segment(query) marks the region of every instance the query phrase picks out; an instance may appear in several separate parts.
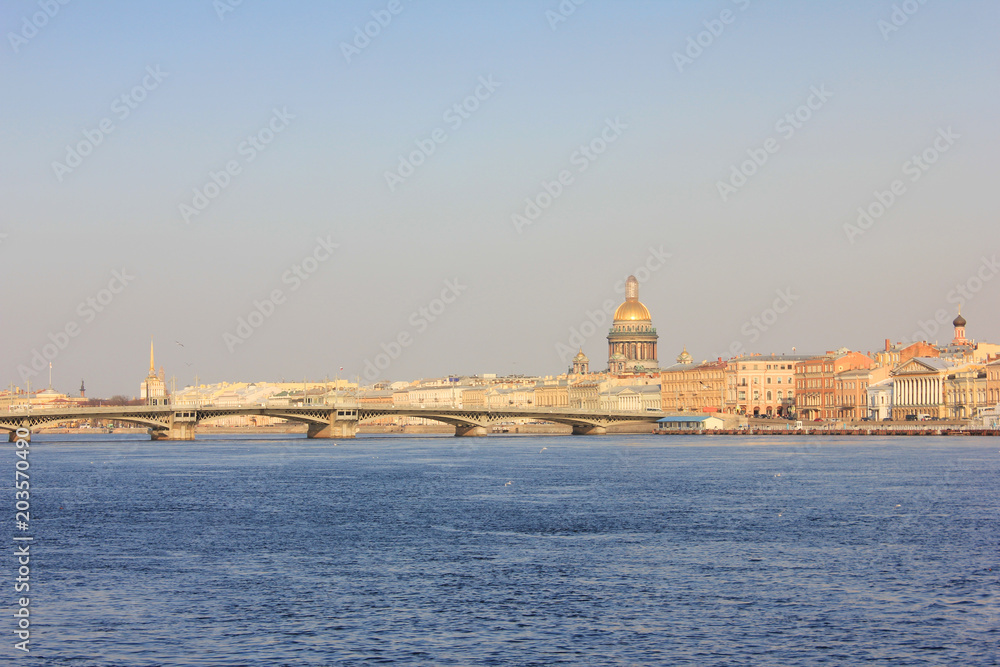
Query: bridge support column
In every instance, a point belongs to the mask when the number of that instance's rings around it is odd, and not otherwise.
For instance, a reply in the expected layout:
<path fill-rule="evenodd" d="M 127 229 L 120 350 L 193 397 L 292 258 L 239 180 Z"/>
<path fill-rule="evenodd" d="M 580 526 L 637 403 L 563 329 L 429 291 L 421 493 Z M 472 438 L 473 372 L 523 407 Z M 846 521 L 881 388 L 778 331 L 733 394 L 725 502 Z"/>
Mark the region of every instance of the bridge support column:
<path fill-rule="evenodd" d="M 582 425 L 578 424 L 572 426 L 572 435 L 603 435 L 607 433 L 606 427 L 598 425 Z"/>
<path fill-rule="evenodd" d="M 32 441 L 31 440 L 31 435 L 29 430 L 28 435 L 24 436 L 23 438 L 17 435 L 16 431 L 8 431 L 8 442 L 14 442 L 22 439 L 28 442 Z"/>
<path fill-rule="evenodd" d="M 458 437 L 483 436 L 487 435 L 486 427 L 475 425 L 464 425 L 460 424 L 456 426 L 456 431 L 455 436 Z"/>
<path fill-rule="evenodd" d="M 156 441 L 162 440 L 169 441 L 186 441 L 195 440 L 195 424 L 192 422 L 181 422 L 172 424 L 168 429 L 149 429 L 151 440 Z"/>
<path fill-rule="evenodd" d="M 330 411 L 330 423 L 308 423 L 307 438 L 342 439 L 354 438 L 357 432 L 358 422 L 357 409 L 338 409 Z"/>
<path fill-rule="evenodd" d="M 197 414 L 193 411 L 184 411 L 170 414 L 168 412 L 169 421 L 167 426 L 163 428 L 150 428 L 149 433 L 152 440 L 183 441 L 194 440 L 197 420 Z"/>

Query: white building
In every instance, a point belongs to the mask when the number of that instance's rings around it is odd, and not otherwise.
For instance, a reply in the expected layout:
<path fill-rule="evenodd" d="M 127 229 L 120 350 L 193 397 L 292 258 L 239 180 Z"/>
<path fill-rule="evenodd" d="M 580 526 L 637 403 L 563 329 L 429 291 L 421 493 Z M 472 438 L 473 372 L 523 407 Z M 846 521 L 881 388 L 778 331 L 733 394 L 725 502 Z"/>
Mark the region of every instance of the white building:
<path fill-rule="evenodd" d="M 871 421 L 881 421 L 885 419 L 891 419 L 893 414 L 893 389 L 894 379 L 890 378 L 871 385 L 867 388 L 868 402 L 868 416 Z"/>

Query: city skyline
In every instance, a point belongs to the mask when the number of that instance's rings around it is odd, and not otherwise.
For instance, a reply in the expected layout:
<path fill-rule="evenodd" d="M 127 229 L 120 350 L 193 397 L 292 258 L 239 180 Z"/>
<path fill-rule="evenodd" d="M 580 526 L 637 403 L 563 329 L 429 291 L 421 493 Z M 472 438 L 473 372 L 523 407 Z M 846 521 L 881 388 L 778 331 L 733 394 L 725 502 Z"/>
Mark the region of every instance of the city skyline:
<path fill-rule="evenodd" d="M 858 351 L 842 346 L 822 351 L 785 350 L 765 352 L 743 348 L 731 355 L 697 360 L 684 347 L 673 363 L 668 359 L 658 364 L 655 342 L 655 319 L 639 300 L 637 279 L 630 275 L 625 283 L 625 299 L 613 310 L 612 325 L 608 330 L 608 362 L 602 370 L 600 354 L 595 369 L 590 371 L 591 360 L 581 347 L 567 367 L 557 371 L 543 371 L 507 374 L 487 371 L 479 373 L 440 373 L 410 378 L 382 376 L 377 369 L 391 366 L 391 349 L 385 348 L 363 372 L 354 376 L 344 374 L 342 368 L 332 377 L 292 379 L 234 377 L 202 383 L 196 375 L 193 382 L 177 384 L 177 375 L 166 376 L 162 363 L 157 371 L 154 354 L 155 340 L 150 341 L 148 374 L 141 383 L 138 394 L 115 392 L 103 397 L 128 396 L 146 401 L 147 397 L 167 398 L 180 390 L 215 385 L 274 383 L 295 386 L 331 386 L 335 388 L 354 379 L 353 387 L 376 387 L 381 384 L 414 384 L 446 378 L 477 378 L 499 380 L 519 377 L 540 380 L 590 374 L 627 381 L 633 377 L 642 384 L 655 377 L 663 384 L 668 374 L 684 368 L 698 369 L 719 363 L 723 366 L 742 360 L 799 361 L 823 358 L 840 353 L 865 356 L 887 371 L 900 364 L 892 358 L 905 348 L 937 355 L 936 347 L 958 349 L 958 356 L 968 356 L 981 349 L 977 356 L 989 360 L 994 358 L 997 345 L 966 334 L 967 321 L 959 310 L 954 320 L 945 322 L 945 311 L 938 311 L 935 320 L 920 323 L 922 328 L 911 338 L 883 339 L 884 347 Z M 52 365 L 41 353 L 33 356 L 36 363 L 21 370 L 22 375 L 40 376 L 47 364 L 48 384 L 31 386 L 30 380 L 16 389 L 33 393 L 53 390 Z M 645 341 L 652 330 L 652 349 L 627 352 L 628 341 Z M 954 333 L 952 341 L 919 337 L 934 327 L 933 332 Z M 59 350 L 55 343 L 51 342 L 45 352 Z M 644 327 L 627 327 L 634 319 Z M 80 397 L 84 395 L 85 377 L 80 384 Z M 753 319 L 750 325 L 761 326 L 765 323 Z M 70 391 L 59 391 L 66 396 Z M 150 380 L 156 388 L 150 389 Z M 12 381 L 8 389 L 15 387 Z"/>
<path fill-rule="evenodd" d="M 13 2 L 1 9 L 0 84 L 9 92 L 2 138 L 0 256 L 14 279 L 7 291 L 2 383 L 25 384 L 19 366 L 33 369 L 32 387 L 45 385 L 50 360 L 56 386 L 69 391 L 84 377 L 91 395 L 133 394 L 151 334 L 161 363 L 182 384 L 240 379 L 363 377 L 366 362 L 398 346 L 385 375 L 396 378 L 492 373 L 559 374 L 580 347 L 601 368 L 611 316 L 604 304 L 622 302 L 625 277 L 635 274 L 658 331 L 661 367 L 686 348 L 695 360 L 732 357 L 732 351 L 821 353 L 828 349 L 879 350 L 883 340 L 947 340 L 960 303 L 974 339 L 997 340 L 997 264 L 992 226 L 1000 207 L 990 193 L 997 134 L 998 7 L 988 2 L 809 5 L 752 2 L 634 4 L 560 3 L 428 6 L 400 0 L 334 7 L 306 2 L 275 6 L 206 2 L 164 7 Z M 42 370 L 31 368 L 33 353 L 55 345 Z"/>

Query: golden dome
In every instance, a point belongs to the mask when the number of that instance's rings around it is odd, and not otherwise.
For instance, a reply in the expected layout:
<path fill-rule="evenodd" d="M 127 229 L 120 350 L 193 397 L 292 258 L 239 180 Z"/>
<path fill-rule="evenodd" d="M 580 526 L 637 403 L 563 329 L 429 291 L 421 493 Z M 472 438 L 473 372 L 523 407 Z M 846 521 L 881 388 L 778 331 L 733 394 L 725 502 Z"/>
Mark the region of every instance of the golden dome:
<path fill-rule="evenodd" d="M 626 282 L 625 288 L 626 300 L 618 308 L 615 313 L 614 318 L 614 322 L 627 321 L 651 321 L 649 310 L 638 300 L 638 280 L 633 276 L 629 276 Z"/>
<path fill-rule="evenodd" d="M 615 312 L 614 317 L 614 321 L 650 321 L 651 319 L 649 311 L 642 303 L 637 300 L 627 300 L 621 304 Z"/>

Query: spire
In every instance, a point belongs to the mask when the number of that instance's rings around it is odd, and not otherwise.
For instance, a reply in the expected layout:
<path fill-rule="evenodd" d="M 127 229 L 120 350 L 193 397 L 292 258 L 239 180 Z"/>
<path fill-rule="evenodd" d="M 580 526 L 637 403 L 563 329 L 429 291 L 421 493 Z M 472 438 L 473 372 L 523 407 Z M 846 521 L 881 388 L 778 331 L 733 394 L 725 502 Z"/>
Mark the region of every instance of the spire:
<path fill-rule="evenodd" d="M 153 340 L 151 337 L 150 352 L 150 359 L 149 376 L 155 376 L 154 352 L 153 345 Z"/>

